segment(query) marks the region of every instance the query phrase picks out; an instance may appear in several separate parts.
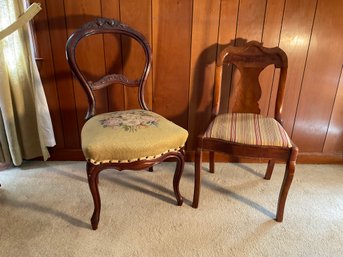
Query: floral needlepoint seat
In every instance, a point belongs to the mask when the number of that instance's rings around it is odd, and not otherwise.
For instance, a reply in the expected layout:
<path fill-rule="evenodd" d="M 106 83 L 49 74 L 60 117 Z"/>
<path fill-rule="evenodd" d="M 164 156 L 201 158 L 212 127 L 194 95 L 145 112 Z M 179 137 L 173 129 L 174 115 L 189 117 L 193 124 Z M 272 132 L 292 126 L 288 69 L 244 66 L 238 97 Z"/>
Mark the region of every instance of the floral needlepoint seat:
<path fill-rule="evenodd" d="M 121 111 L 108 113 L 97 115 L 87 121 L 82 130 L 81 136 L 82 140 L 82 150 L 87 160 L 94 164 L 105 163 L 126 163 L 141 160 L 153 159 L 171 151 L 176 151 L 183 147 L 188 136 L 188 132 L 184 129 L 176 125 L 158 114 L 144 110 L 131 110 L 127 111 Z"/>
<path fill-rule="evenodd" d="M 86 94 L 88 102 L 88 109 L 85 117 L 86 121 L 81 132 L 81 143 L 84 156 L 87 161 L 86 168 L 89 187 L 93 198 L 94 208 L 91 223 L 93 230 L 97 229 L 100 217 L 101 203 L 98 182 L 100 172 L 105 169 L 128 170 L 146 170 L 153 171 L 154 165 L 167 160 L 172 160 L 176 162 L 174 175 L 171 179 L 177 205 L 182 206 L 183 200 L 179 189 L 180 181 L 184 167 L 185 143 L 189 134 L 186 130 L 163 117 L 149 110 L 144 98 L 145 94 L 144 90 L 151 67 L 152 55 L 149 44 L 142 34 L 117 20 L 105 18 L 98 18 L 85 24 L 74 32 L 69 38 L 66 45 L 66 56 L 71 69 Z M 77 56 L 83 48 L 76 49 L 80 41 L 88 37 L 90 46 L 93 42 L 92 38 L 107 40 L 106 35 L 111 34 L 115 42 L 110 40 L 105 42 L 112 51 L 122 53 L 118 55 L 110 54 L 104 58 L 107 73 L 95 78 L 90 78 L 93 73 L 82 69 Z M 109 109 L 97 115 L 96 101 L 100 99 L 94 92 L 102 89 L 102 93 L 106 93 L 106 87 L 116 87 L 123 86 L 138 89 L 130 92 L 137 92 L 137 102 L 141 109 L 125 110 Z M 131 54 L 131 50 L 135 55 L 128 68 L 137 67 L 135 74 L 128 77 L 122 73 L 124 64 L 128 67 L 127 58 Z M 113 103 L 112 95 L 108 93 L 108 101 Z M 88 69 L 94 68 L 94 63 L 88 63 Z M 134 103 L 125 104 L 125 106 L 135 106 Z M 83 51 L 81 55 L 87 55 L 88 51 Z M 120 49 L 125 41 L 125 48 Z M 92 37 L 96 35 L 104 37 Z M 111 56 L 116 57 L 111 60 Z M 127 100 L 132 99 L 130 96 Z"/>

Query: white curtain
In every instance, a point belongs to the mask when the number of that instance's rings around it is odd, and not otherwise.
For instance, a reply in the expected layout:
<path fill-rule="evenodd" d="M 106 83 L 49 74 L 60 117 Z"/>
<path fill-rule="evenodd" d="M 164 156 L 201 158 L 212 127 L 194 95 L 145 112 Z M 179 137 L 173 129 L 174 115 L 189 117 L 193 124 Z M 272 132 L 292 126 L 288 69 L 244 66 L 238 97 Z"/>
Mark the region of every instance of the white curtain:
<path fill-rule="evenodd" d="M 43 88 L 35 60 L 33 43 L 28 22 L 40 9 L 39 5 L 34 4 L 26 10 L 25 2 L 22 0 L 0 0 L 0 163 L 6 163 L 11 162 L 17 166 L 21 164 L 24 159 L 30 159 L 41 156 L 46 160 L 49 156 L 47 148 L 55 145 L 55 141 L 49 112 Z"/>

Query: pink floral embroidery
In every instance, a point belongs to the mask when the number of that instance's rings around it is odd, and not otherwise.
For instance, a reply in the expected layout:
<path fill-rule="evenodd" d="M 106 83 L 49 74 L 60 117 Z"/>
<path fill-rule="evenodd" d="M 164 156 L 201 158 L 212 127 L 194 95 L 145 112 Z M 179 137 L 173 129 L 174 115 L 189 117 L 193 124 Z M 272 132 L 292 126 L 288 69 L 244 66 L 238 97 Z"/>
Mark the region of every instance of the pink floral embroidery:
<path fill-rule="evenodd" d="M 152 126 L 158 127 L 159 117 L 153 114 L 146 111 L 140 110 L 136 110 L 132 111 L 122 111 L 109 114 L 106 118 L 98 121 L 104 128 L 109 127 L 113 128 L 118 127 L 130 132 L 136 132 L 138 129 L 145 128 Z"/>

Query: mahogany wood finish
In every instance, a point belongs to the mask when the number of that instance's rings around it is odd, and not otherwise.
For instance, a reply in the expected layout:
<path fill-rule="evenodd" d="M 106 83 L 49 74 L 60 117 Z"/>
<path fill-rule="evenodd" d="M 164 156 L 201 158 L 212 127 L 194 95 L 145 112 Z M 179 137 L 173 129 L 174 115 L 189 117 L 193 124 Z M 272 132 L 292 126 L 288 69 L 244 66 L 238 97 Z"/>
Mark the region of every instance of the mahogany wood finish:
<path fill-rule="evenodd" d="M 100 217 L 101 201 L 98 186 L 99 173 L 106 169 L 115 169 L 120 171 L 125 170 L 143 170 L 148 168 L 149 172 L 153 172 L 153 165 L 157 164 L 166 160 L 176 160 L 176 167 L 173 179 L 173 188 L 176 198 L 178 207 L 183 204 L 183 199 L 180 193 L 179 188 L 180 180 L 183 172 L 184 164 L 184 151 L 182 150 L 177 152 L 170 152 L 158 158 L 152 160 L 144 161 L 138 161 L 130 163 L 104 163 L 99 165 L 95 165 L 87 161 L 87 174 L 89 187 L 93 198 L 94 205 L 94 209 L 93 214 L 91 218 L 91 223 L 93 230 L 97 229 Z"/>
<path fill-rule="evenodd" d="M 223 65 L 234 64 L 241 73 L 240 80 L 233 90 L 234 95 L 233 112 L 244 113 L 255 113 L 259 114 L 260 110 L 258 102 L 261 96 L 262 91 L 259 83 L 259 75 L 267 66 L 272 65 L 276 68 L 280 69 L 280 72 L 275 109 L 275 118 L 282 126 L 282 111 L 286 77 L 288 64 L 286 55 L 279 47 L 271 48 L 263 47 L 259 42 L 251 41 L 242 46 L 235 47 L 231 46 L 224 49 L 220 54 L 216 68 L 216 76 L 214 94 L 214 103 L 212 113 L 212 120 L 218 115 L 219 111 L 223 72 Z M 243 157 L 265 159 L 269 160 L 267 170 L 265 175 L 265 179 L 269 180 L 272 174 L 275 162 L 280 161 L 286 163 L 286 167 L 285 174 L 281 188 L 279 198 L 276 219 L 279 223 L 283 220 L 284 208 L 287 196 L 294 174 L 296 161 L 298 153 L 298 148 L 292 141 L 292 147 L 286 147 L 264 146 L 240 144 L 215 138 L 211 138 L 200 135 L 198 139 L 195 157 L 195 179 L 193 205 L 194 209 L 198 207 L 200 190 L 200 177 L 202 157 L 202 152 L 206 150 L 210 151 L 210 172 L 214 174 L 214 151 L 225 153 L 235 157 Z"/>
<path fill-rule="evenodd" d="M 151 66 L 151 50 L 143 35 L 117 20 L 105 18 L 98 18 L 85 24 L 79 29 L 74 32 L 69 38 L 66 47 L 66 53 L 68 62 L 73 73 L 80 83 L 87 97 L 88 103 L 88 108 L 86 121 L 96 114 L 96 100 L 94 95 L 94 91 L 102 89 L 113 84 L 120 84 L 129 87 L 134 87 L 138 88 L 138 102 L 141 109 L 148 110 L 147 106 L 144 99 L 144 89 Z M 145 59 L 143 71 L 138 79 L 132 80 L 121 74 L 108 74 L 95 81 L 88 80 L 86 76 L 79 68 L 75 52 L 79 42 L 85 38 L 97 34 L 101 34 L 105 35 L 110 34 L 124 36 L 128 37 L 137 42 L 143 50 Z M 122 162 L 116 163 L 102 163 L 96 165 L 87 160 L 87 173 L 88 181 L 94 204 L 94 211 L 91 220 L 92 227 L 95 231 L 97 229 L 100 217 L 101 201 L 98 186 L 98 180 L 99 174 L 102 170 L 111 168 L 119 170 L 141 170 L 148 169 L 151 173 L 153 170 L 153 165 L 168 160 L 173 160 L 177 162 L 173 182 L 173 187 L 176 199 L 179 206 L 184 202 L 179 190 L 179 183 L 183 172 L 184 164 L 184 148 L 177 151 L 172 151 L 152 160 L 144 160 L 126 163 Z"/>

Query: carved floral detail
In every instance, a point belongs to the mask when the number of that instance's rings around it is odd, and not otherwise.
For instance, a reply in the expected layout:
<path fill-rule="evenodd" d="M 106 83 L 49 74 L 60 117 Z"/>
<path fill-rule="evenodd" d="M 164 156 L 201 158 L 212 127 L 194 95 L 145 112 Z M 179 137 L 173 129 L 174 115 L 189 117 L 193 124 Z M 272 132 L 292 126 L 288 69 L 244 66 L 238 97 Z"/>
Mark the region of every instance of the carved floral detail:
<path fill-rule="evenodd" d="M 107 28 L 115 28 L 128 29 L 128 26 L 124 24 L 123 24 L 119 21 L 111 19 L 105 18 L 97 18 L 96 21 L 92 21 L 88 23 L 87 23 L 81 28 L 84 29 L 90 29 Z"/>
<path fill-rule="evenodd" d="M 140 129 L 147 128 L 153 126 L 157 127 L 159 123 L 159 117 L 151 113 L 141 110 L 133 110 L 131 111 L 122 111 L 108 114 L 106 118 L 99 120 L 99 123 L 105 128 L 109 127 L 114 129 L 115 128 L 121 128 L 129 132 L 135 132 Z"/>
<path fill-rule="evenodd" d="M 97 90 L 95 89 L 100 89 L 113 83 L 119 83 L 127 85 L 135 85 L 139 84 L 139 80 L 130 80 L 125 76 L 121 74 L 111 74 L 105 76 L 99 80 L 95 82 L 90 82 L 92 89 Z"/>

